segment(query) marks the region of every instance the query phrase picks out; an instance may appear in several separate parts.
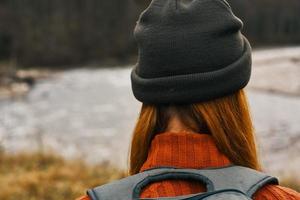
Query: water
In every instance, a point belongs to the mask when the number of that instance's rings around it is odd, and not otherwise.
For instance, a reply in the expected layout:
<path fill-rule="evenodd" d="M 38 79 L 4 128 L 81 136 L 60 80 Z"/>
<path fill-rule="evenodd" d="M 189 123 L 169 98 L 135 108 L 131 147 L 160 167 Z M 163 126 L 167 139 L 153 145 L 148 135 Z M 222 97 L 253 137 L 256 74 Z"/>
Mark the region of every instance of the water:
<path fill-rule="evenodd" d="M 130 67 L 109 69 L 75 69 L 57 73 L 49 79 L 40 80 L 26 97 L 20 99 L 0 101 L 0 141 L 5 150 L 9 152 L 31 151 L 35 150 L 50 151 L 58 153 L 68 158 L 83 158 L 89 162 L 96 163 L 104 161 L 108 161 L 120 167 L 125 168 L 127 164 L 128 148 L 132 132 L 141 104 L 133 98 L 130 86 Z M 262 160 L 267 171 L 282 177 L 300 173 L 298 169 L 300 165 L 300 158 L 298 154 L 300 147 L 300 47 L 254 51 L 254 66 L 252 78 L 247 90 L 252 110 Z"/>

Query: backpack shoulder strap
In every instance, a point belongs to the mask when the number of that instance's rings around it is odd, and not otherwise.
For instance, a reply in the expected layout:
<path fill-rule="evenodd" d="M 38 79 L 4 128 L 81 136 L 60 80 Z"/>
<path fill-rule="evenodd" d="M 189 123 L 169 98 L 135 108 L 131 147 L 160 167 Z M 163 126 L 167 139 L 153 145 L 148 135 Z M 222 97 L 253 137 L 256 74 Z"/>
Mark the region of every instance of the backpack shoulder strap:
<path fill-rule="evenodd" d="M 213 184 L 213 191 L 230 189 L 234 189 L 238 190 L 242 192 L 251 198 L 254 194 L 257 191 L 264 186 L 268 184 L 278 184 L 278 179 L 270 176 L 261 172 L 248 168 L 240 166 L 232 166 L 228 167 L 215 169 L 209 169 L 199 170 L 199 173 L 208 178 Z"/>
<path fill-rule="evenodd" d="M 128 176 L 128 177 L 99 186 L 88 190 L 87 193 L 91 200 L 112 200 L 110 199 L 119 200 L 132 200 L 133 198 L 133 191 L 137 184 L 148 176 L 148 172 L 143 172 L 132 176 Z"/>
<path fill-rule="evenodd" d="M 206 184 L 207 190 L 208 192 L 212 192 L 220 190 L 234 189 L 242 192 L 250 198 L 259 189 L 265 185 L 270 183 L 277 184 L 278 182 L 276 178 L 268 176 L 263 173 L 248 168 L 237 166 L 229 166 L 231 167 L 208 169 L 200 169 L 202 170 L 193 169 L 160 168 L 148 170 L 138 174 L 124 178 L 120 180 L 91 189 L 87 191 L 88 194 L 92 200 L 134 200 L 138 199 L 142 188 L 152 182 L 159 181 L 166 179 L 194 179 Z"/>

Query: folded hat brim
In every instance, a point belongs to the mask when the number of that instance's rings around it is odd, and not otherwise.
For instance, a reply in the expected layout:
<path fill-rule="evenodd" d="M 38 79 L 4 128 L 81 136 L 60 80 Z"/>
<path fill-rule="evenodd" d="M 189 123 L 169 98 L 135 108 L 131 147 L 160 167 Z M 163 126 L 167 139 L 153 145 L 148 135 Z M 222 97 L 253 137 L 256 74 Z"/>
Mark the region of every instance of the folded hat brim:
<path fill-rule="evenodd" d="M 243 35 L 244 45 L 244 50 L 242 55 L 233 63 L 221 69 L 209 72 L 180 75 L 166 77 L 148 78 L 144 78 L 138 75 L 136 71 L 138 64 L 131 70 L 131 84 L 133 93 L 137 100 L 145 103 L 158 104 L 188 104 L 206 101 L 231 94 L 245 87 L 250 80 L 252 60 L 251 55 L 251 46 L 247 39 Z"/>

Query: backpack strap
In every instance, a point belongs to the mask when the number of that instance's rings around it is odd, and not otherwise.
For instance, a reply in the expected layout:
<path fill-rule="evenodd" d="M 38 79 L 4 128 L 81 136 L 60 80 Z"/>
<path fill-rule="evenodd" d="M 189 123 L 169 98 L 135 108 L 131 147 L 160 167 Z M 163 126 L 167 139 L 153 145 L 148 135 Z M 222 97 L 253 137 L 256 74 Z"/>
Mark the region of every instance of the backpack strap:
<path fill-rule="evenodd" d="M 229 167 L 222 168 L 200 169 L 202 170 L 194 169 L 159 168 L 153 169 L 142 172 L 135 175 L 124 178 L 123 179 L 88 190 L 87 193 L 92 200 L 138 200 L 141 192 L 144 187 L 150 183 L 167 179 L 193 179 L 206 184 L 207 192 L 213 192 L 221 190 L 237 190 L 243 193 L 247 196 L 251 198 L 256 191 L 267 184 L 278 184 L 278 180 L 275 178 L 249 168 L 238 166 L 231 166 Z M 194 194 L 173 198 L 164 198 L 167 199 L 184 199 L 200 194 Z"/>
<path fill-rule="evenodd" d="M 215 169 L 206 169 L 200 170 L 199 174 L 200 173 L 208 178 L 213 183 L 214 187 L 213 191 L 232 189 L 238 190 L 242 192 L 251 198 L 254 194 L 257 191 L 264 186 L 268 184 L 278 184 L 278 179 L 270 176 L 258 171 L 248 168 L 240 166 L 232 166 L 228 167 Z"/>

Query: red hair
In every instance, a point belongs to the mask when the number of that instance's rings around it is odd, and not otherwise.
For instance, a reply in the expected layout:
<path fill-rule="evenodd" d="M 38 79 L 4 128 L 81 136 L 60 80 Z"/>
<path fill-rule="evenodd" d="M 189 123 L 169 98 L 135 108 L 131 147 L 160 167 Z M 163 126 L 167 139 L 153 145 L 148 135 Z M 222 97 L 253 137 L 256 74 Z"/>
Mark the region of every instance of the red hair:
<path fill-rule="evenodd" d="M 149 148 L 151 141 L 156 134 L 165 131 L 172 114 L 177 114 L 184 125 L 195 132 L 198 132 L 210 134 L 213 138 L 219 150 L 230 159 L 230 161 L 234 164 L 243 166 L 258 170 L 260 170 L 260 165 L 258 160 L 254 135 L 254 131 L 248 105 L 247 98 L 243 89 L 231 95 L 210 101 L 192 104 L 178 105 L 159 105 L 143 104 L 134 130 L 131 145 L 129 161 L 129 174 L 132 175 L 138 173 L 141 167 L 147 158 Z"/>

